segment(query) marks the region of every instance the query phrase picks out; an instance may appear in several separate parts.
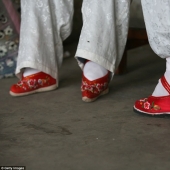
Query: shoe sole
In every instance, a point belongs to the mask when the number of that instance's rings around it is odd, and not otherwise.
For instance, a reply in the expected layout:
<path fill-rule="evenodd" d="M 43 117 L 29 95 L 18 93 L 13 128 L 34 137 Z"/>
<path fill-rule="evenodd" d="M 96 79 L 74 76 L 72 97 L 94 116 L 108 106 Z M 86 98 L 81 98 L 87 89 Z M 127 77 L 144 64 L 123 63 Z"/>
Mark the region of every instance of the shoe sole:
<path fill-rule="evenodd" d="M 135 111 L 139 113 L 143 113 L 147 115 L 154 116 L 168 115 L 170 115 L 170 112 L 154 113 L 151 113 L 142 111 L 138 109 L 134 106 L 133 108 L 134 110 Z"/>
<path fill-rule="evenodd" d="M 103 91 L 100 95 L 95 98 L 92 99 L 87 97 L 82 97 L 82 100 L 85 102 L 93 102 L 94 101 L 101 96 L 107 94 L 109 92 L 109 88 L 107 88 L 107 89 Z"/>
<path fill-rule="evenodd" d="M 54 90 L 59 86 L 56 84 L 54 85 L 42 88 L 37 89 L 33 91 L 22 93 L 13 93 L 11 90 L 9 93 L 10 95 L 16 97 L 20 96 L 24 96 L 36 93 L 50 91 Z"/>

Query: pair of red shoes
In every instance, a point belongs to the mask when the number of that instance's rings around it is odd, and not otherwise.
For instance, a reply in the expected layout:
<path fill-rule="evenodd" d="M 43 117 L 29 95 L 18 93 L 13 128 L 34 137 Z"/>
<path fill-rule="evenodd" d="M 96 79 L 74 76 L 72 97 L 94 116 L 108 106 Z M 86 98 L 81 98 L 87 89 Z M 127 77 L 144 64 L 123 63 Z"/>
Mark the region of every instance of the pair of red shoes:
<path fill-rule="evenodd" d="M 53 78 L 49 75 L 45 73 L 41 72 L 25 77 L 23 77 L 21 81 L 11 87 L 10 92 L 11 96 L 22 96 L 34 93 L 48 91 L 56 89 L 58 85 L 57 84 L 56 79 Z M 147 98 L 141 99 L 136 101 L 134 106 L 134 110 L 139 112 L 142 113 L 150 115 L 157 115 L 170 114 L 170 95 L 166 96 L 158 97 L 150 96 Z M 86 102 L 91 102 L 95 100 L 100 96 L 108 93 L 109 89 L 108 87 L 110 78 L 109 70 L 108 73 L 103 77 L 92 81 L 88 80 L 83 74 L 82 81 L 81 89 L 82 93 L 82 100 Z M 166 90 L 170 93 L 170 86 L 166 80 L 164 76 L 161 79 L 162 84 Z"/>
<path fill-rule="evenodd" d="M 16 84 L 12 85 L 11 89 L 10 90 L 10 94 L 13 96 L 21 96 L 28 95 L 34 93 L 48 91 L 56 89 L 58 86 L 56 80 L 57 79 L 55 79 L 49 75 L 43 72 L 40 72 L 26 77 L 22 77 L 22 80 Z M 93 81 L 88 80 L 83 74 L 82 81 L 81 89 L 82 93 L 82 100 L 86 102 L 91 102 L 95 100 L 100 96 L 105 94 L 109 92 L 108 88 L 110 76 L 109 75 L 109 70 L 108 72 L 104 77 L 97 79 Z"/>

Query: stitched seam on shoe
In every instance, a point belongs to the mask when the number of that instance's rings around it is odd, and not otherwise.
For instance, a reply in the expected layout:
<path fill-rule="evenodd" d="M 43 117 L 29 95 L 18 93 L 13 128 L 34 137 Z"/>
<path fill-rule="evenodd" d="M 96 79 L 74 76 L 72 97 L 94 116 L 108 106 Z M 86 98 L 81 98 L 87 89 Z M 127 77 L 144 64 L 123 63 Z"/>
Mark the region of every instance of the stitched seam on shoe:
<path fill-rule="evenodd" d="M 170 86 L 168 82 L 167 81 L 164 76 L 161 78 L 161 82 L 162 84 L 169 94 L 170 94 Z"/>

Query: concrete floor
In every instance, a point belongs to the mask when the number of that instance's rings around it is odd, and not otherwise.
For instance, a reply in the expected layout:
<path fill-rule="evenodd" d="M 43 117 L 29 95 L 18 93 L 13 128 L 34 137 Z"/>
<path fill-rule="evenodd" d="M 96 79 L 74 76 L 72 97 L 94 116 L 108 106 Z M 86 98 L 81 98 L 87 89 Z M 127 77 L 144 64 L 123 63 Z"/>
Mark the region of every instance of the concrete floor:
<path fill-rule="evenodd" d="M 32 95 L 25 97 L 13 98 L 8 93 L 11 84 L 16 82 L 17 78 L 12 78 L 0 80 L 0 166 L 7 165 L 26 166 L 27 170 L 54 170 L 148 170 L 170 170 L 170 121 L 169 117 L 158 118 L 141 115 L 133 112 L 133 105 L 136 99 L 150 95 L 154 88 L 159 78 L 164 73 L 165 65 L 165 61 L 156 56 L 152 51 L 148 45 L 128 52 L 128 73 L 120 76 L 115 76 L 110 85 L 110 93 L 100 98 L 93 103 L 84 103 L 81 99 L 80 87 L 81 81 L 81 72 L 74 58 L 72 57 L 65 59 L 60 74 L 60 87 L 55 91 Z M 75 51 L 75 44 L 65 48 L 70 51 L 73 57 Z"/>

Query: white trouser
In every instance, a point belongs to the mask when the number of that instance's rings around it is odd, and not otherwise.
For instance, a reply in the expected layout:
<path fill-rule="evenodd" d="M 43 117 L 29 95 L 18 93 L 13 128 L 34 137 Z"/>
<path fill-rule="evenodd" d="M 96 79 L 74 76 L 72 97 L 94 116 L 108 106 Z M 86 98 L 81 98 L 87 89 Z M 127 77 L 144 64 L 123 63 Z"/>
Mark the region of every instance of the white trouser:
<path fill-rule="evenodd" d="M 142 0 L 142 5 L 144 16 L 146 26 L 149 42 L 151 46 L 151 47 L 156 54 L 162 58 L 170 57 L 170 0 Z"/>
<path fill-rule="evenodd" d="M 18 59 L 17 63 L 16 74 L 20 77 L 22 68 L 27 67 L 35 68 L 48 74 L 58 79 L 58 70 L 62 63 L 63 55 L 63 46 L 62 44 L 63 40 L 67 38 L 71 32 L 73 13 L 73 0 L 21 0 L 21 7 L 22 11 L 21 18 L 21 25 L 20 42 Z M 130 0 L 123 1 L 117 0 L 84 0 L 82 8 L 83 20 L 83 25 L 78 46 L 77 51 L 75 56 L 84 58 L 95 62 L 112 72 L 114 72 L 122 57 L 127 38 L 129 14 Z M 83 63 L 78 60 L 81 67 L 83 67 Z"/>

